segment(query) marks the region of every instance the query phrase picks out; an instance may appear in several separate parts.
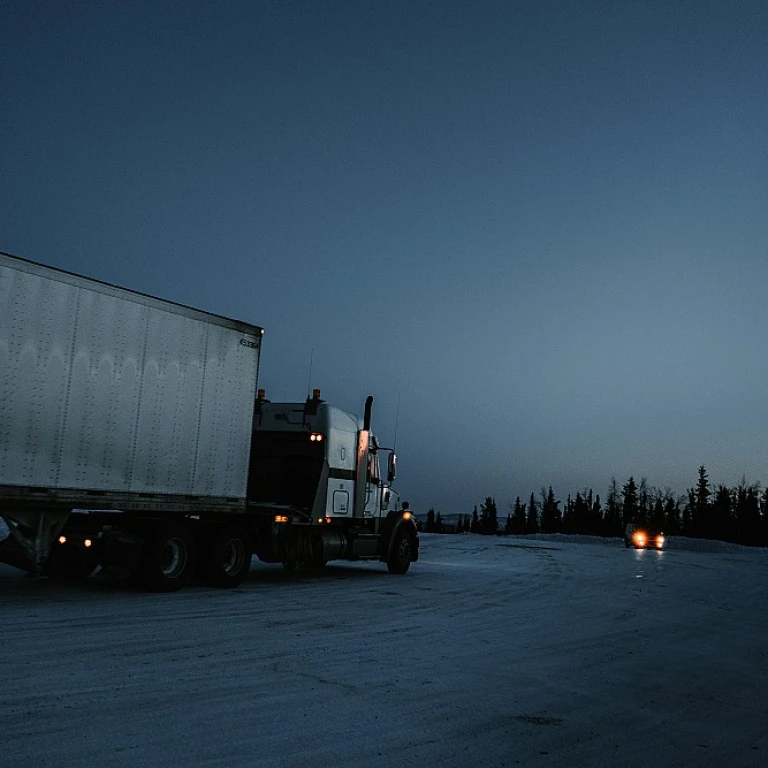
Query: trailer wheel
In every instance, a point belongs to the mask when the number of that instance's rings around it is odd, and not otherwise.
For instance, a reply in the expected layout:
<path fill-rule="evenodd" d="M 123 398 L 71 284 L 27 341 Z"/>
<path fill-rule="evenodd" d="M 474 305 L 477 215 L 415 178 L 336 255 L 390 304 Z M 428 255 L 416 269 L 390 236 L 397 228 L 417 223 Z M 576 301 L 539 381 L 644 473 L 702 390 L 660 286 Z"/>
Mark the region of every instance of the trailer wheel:
<path fill-rule="evenodd" d="M 247 530 L 241 526 L 232 525 L 222 528 L 214 537 L 210 551 L 210 556 L 206 572 L 206 581 L 213 586 L 227 588 L 238 586 L 247 576 L 250 570 L 252 555 L 252 547 Z"/>
<path fill-rule="evenodd" d="M 141 583 L 146 589 L 156 592 L 170 592 L 179 590 L 188 584 L 194 574 L 195 554 L 194 539 L 188 527 L 181 523 L 162 523 L 150 531 L 146 538 L 141 570 Z"/>
<path fill-rule="evenodd" d="M 387 560 L 387 565 L 389 573 L 394 574 L 405 574 L 409 569 L 412 558 L 413 548 L 413 544 L 411 536 L 405 532 L 399 532 L 396 536 L 391 552 Z"/>

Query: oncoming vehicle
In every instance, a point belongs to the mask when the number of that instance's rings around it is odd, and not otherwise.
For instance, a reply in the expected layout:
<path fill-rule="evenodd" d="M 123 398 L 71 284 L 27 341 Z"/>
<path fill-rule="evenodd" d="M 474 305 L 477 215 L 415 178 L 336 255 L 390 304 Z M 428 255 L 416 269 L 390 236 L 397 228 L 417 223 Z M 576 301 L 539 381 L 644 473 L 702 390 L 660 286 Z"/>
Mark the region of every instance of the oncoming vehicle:
<path fill-rule="evenodd" d="M 663 532 L 632 524 L 626 526 L 624 539 L 626 548 L 632 546 L 636 549 L 651 549 L 662 550 L 665 544 L 665 537 Z"/>

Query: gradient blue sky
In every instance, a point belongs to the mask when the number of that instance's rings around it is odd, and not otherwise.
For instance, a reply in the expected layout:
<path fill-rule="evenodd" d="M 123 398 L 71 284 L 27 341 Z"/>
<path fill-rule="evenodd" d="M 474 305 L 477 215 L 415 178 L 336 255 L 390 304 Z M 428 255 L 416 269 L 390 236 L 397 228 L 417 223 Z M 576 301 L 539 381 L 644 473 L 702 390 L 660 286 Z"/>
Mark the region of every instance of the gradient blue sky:
<path fill-rule="evenodd" d="M 0 250 L 265 326 L 261 381 L 273 399 L 302 399 L 311 377 L 327 399 L 359 413 L 367 393 L 375 394 L 375 429 L 387 445 L 394 437 L 398 396 L 399 489 L 418 511 L 468 512 L 487 495 L 495 496 L 503 515 L 511 501 L 551 484 L 560 498 L 588 486 L 604 497 L 612 475 L 622 484 L 630 475 L 682 492 L 695 482 L 698 464 L 706 464 L 713 482 L 767 481 L 768 281 L 768 4 L 764 2 L 18 2 L 0 1 Z"/>

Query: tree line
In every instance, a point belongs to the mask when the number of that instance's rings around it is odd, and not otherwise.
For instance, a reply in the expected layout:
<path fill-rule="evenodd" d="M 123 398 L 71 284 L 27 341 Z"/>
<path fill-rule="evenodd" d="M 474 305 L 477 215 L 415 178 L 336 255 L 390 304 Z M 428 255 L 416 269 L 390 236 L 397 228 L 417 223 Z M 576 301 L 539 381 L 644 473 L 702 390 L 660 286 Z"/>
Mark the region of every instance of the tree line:
<path fill-rule="evenodd" d="M 718 540 L 753 546 L 768 546 L 768 487 L 762 491 L 759 483 L 747 484 L 745 480 L 733 487 L 711 485 L 704 465 L 699 467 L 697 483 L 683 495 L 676 495 L 669 488 L 661 489 L 649 486 L 644 478 L 638 484 L 632 475 L 620 489 L 613 478 L 604 502 L 590 488 L 568 496 L 565 501 L 557 499 L 551 486 L 546 491 L 543 487 L 538 500 L 533 492 L 524 504 L 518 496 L 504 519 L 500 517 L 495 499 L 489 496 L 469 514 L 459 514 L 458 518 L 449 522 L 433 509 L 429 509 L 420 527 L 425 532 L 497 535 L 551 533 L 583 534 L 610 537 L 623 536 L 626 525 L 632 523 L 662 531 L 666 534 Z"/>

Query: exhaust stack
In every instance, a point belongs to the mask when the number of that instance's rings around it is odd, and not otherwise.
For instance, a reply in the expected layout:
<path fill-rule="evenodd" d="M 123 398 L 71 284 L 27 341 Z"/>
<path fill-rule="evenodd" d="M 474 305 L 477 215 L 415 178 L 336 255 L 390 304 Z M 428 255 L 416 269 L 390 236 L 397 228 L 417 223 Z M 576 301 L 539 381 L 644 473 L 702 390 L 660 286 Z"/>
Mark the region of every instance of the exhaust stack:
<path fill-rule="evenodd" d="M 363 430 L 370 431 L 371 421 L 371 416 L 373 400 L 373 396 L 369 395 L 366 399 L 365 405 L 364 416 Z"/>

